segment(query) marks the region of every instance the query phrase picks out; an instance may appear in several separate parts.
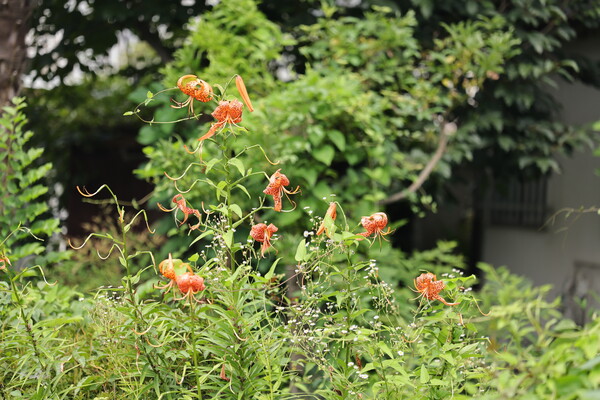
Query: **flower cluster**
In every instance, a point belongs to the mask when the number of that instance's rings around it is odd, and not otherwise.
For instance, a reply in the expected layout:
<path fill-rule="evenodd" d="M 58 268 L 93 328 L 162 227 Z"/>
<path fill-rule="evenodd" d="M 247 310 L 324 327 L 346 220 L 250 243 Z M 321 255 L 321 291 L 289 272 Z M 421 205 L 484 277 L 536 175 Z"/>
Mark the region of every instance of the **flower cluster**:
<path fill-rule="evenodd" d="M 244 104 L 237 99 L 227 100 L 223 98 L 218 98 L 218 105 L 211 114 L 216 121 L 211 126 L 207 133 L 200 137 L 199 141 L 203 141 L 212 137 L 227 126 L 237 126 L 242 120 L 244 105 L 252 112 L 253 108 L 243 79 L 237 74 L 235 80 L 237 89 Z M 214 99 L 212 88 L 207 82 L 200 79 L 195 75 L 184 75 L 177 81 L 177 87 L 189 97 L 182 103 L 176 103 L 179 109 L 187 105 L 193 114 L 193 100 L 207 102 Z M 190 268 L 187 272 L 179 274 L 175 273 L 173 261 L 170 256 L 168 260 L 163 261 L 159 267 L 160 272 L 171 281 L 170 286 L 176 283 L 182 293 L 188 296 L 205 289 L 204 280 L 193 273 Z M 290 182 L 287 176 L 278 169 L 270 177 L 267 186 L 262 192 L 273 197 L 274 211 L 282 212 L 282 200 L 284 193 L 295 209 L 296 204 L 288 196 L 300 192 L 299 185 L 294 189 L 288 189 Z M 381 239 L 393 232 L 388 226 L 388 216 L 383 212 L 377 212 L 369 216 L 360 217 L 360 225 L 366 230 L 357 234 L 357 240 L 362 240 L 366 238 Z M 435 274 L 426 273 L 415 279 L 416 290 L 424 297 L 429 300 L 438 300 L 447 305 L 454 305 L 458 303 L 448 303 L 438 294 L 445 286 L 445 282 L 436 280 Z M 264 257 L 266 252 L 272 247 L 272 237 L 279 230 L 274 224 L 256 223 L 251 227 L 250 236 L 254 241 L 261 243 L 261 256 Z M 167 212 L 180 210 L 185 216 L 179 225 L 184 225 L 190 214 L 198 217 L 198 223 L 190 228 L 197 229 L 202 223 L 200 211 L 187 206 L 186 201 L 182 194 L 178 194 L 171 199 L 175 206 L 169 210 L 159 205 L 160 209 Z M 327 211 L 316 232 L 317 237 L 325 233 L 329 239 L 335 234 L 335 222 L 337 215 L 337 202 L 330 202 Z M 372 272 L 376 277 L 376 272 Z"/>

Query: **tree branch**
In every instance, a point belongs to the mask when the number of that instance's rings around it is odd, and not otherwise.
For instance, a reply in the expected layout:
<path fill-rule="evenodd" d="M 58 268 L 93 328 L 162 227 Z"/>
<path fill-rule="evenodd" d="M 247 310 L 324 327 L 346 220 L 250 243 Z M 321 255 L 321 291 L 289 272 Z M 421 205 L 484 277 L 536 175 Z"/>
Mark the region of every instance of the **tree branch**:
<path fill-rule="evenodd" d="M 416 180 L 406 189 L 400 192 L 394 194 L 379 202 L 380 205 L 387 205 L 401 200 L 405 198 L 410 194 L 416 192 L 421 187 L 431 174 L 437 164 L 441 159 L 445 152 L 449 138 L 456 130 L 456 126 L 453 122 L 444 124 L 440 133 L 439 141 L 435 152 L 425 167 L 420 173 Z"/>

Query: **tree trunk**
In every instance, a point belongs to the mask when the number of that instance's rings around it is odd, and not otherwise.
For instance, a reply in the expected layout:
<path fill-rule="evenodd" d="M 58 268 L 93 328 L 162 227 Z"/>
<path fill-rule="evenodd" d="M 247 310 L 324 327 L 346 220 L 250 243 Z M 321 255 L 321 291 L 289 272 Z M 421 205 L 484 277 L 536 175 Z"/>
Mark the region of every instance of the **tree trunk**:
<path fill-rule="evenodd" d="M 33 0 L 0 0 L 0 107 L 4 106 L 9 104 L 11 99 L 19 94 L 21 86 L 21 79 L 25 69 L 26 56 L 27 48 L 25 42 L 25 37 L 29 28 L 29 21 L 33 7 Z"/>

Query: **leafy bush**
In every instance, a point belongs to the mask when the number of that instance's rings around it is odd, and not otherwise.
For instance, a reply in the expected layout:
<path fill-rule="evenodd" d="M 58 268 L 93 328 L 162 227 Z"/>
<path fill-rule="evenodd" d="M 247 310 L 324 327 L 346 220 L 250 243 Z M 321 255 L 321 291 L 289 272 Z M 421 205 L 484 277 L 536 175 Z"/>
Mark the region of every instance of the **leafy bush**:
<path fill-rule="evenodd" d="M 432 48 L 427 48 L 415 38 L 416 20 L 413 12 L 400 15 L 380 6 L 367 13 L 363 19 L 347 17 L 335 18 L 327 14 L 312 25 L 300 27 L 295 46 L 306 61 L 306 72 L 293 71 L 290 82 L 273 83 L 268 62 L 282 56 L 285 43 L 281 33 L 247 0 L 217 4 L 212 12 L 206 14 L 181 50 L 177 52 L 175 62 L 166 69 L 166 82 L 175 82 L 173 71 L 202 70 L 202 80 L 223 79 L 222 74 L 239 65 L 237 72 L 244 76 L 250 71 L 249 87 L 259 94 L 257 112 L 245 121 L 252 134 L 240 139 L 239 149 L 257 143 L 268 149 L 275 160 L 296 166 L 288 175 L 303 186 L 310 186 L 314 189 L 303 195 L 304 204 L 320 211 L 323 197 L 335 192 L 355 216 L 372 212 L 377 202 L 387 201 L 396 191 L 416 203 L 432 204 L 431 196 L 418 190 L 420 185 L 404 191 L 410 183 L 422 180 L 421 174 L 439 146 L 446 150 L 435 160 L 435 173 L 447 178 L 453 166 L 470 157 L 474 143 L 471 135 L 456 129 L 454 109 L 468 102 L 493 77 L 503 73 L 503 64 L 518 52 L 513 34 L 500 17 L 447 25 Z M 190 162 L 190 158 L 173 157 L 173 149 L 193 138 L 195 126 L 180 128 L 181 143 L 173 144 L 170 139 L 156 141 L 157 133 L 145 151 L 151 161 L 137 171 L 138 176 L 156 183 L 164 197 L 169 182 L 163 179 L 163 164 L 180 171 Z M 239 33 L 246 42 L 243 50 L 232 52 L 223 42 L 233 41 L 222 38 Z M 250 33 L 254 24 L 270 32 L 269 39 L 258 40 Z M 247 163 L 259 163 L 261 155 L 255 152 L 246 154 Z M 164 137 L 171 134 L 171 129 L 158 125 L 152 128 Z M 219 32 L 219 41 L 209 41 L 206 32 Z M 191 199 L 200 201 L 204 194 L 198 189 Z M 282 224 L 292 224 L 297 216 L 290 214 Z M 163 112 L 157 110 L 156 121 L 163 121 Z M 198 62 L 206 58 L 207 69 Z M 229 67 L 221 67 L 225 56 Z M 200 122 L 211 121 L 201 115 Z"/>
<path fill-rule="evenodd" d="M 8 257 L 13 263 L 28 256 L 40 255 L 47 248 L 40 242 L 40 238 L 49 238 L 60 231 L 58 219 L 51 216 L 50 207 L 43 200 L 48 189 L 43 180 L 52 168 L 52 163 L 44 163 L 36 165 L 43 152 L 43 148 L 25 148 L 34 133 L 25 130 L 27 120 L 23 112 L 26 104 L 23 98 L 15 98 L 13 102 L 14 106 L 4 106 L 0 118 L 0 173 L 2 180 L 0 187 L 0 238 L 4 239 L 0 245 L 0 256 Z M 56 262 L 65 258 L 66 252 L 47 252 L 45 256 L 47 262 Z"/>
<path fill-rule="evenodd" d="M 99 291 L 94 299 L 86 299 L 73 290 L 30 281 L 42 269 L 29 267 L 17 273 L 4 263 L 0 270 L 7 278 L 0 290 L 2 340 L 0 390 L 2 397 L 43 399 L 78 398 L 298 399 L 397 398 L 591 398 L 600 376 L 598 321 L 583 329 L 561 320 L 555 304 L 544 301 L 545 288 L 535 289 L 504 271 L 483 266 L 488 278 L 480 299 L 471 290 L 477 279 L 461 274 L 462 259 L 452 254 L 453 244 L 440 243 L 438 249 L 408 257 L 389 248 L 387 218 L 381 211 L 358 221 L 345 211 L 344 203 L 330 200 L 324 217 L 304 207 L 293 180 L 286 180 L 287 165 L 271 165 L 266 151 L 257 145 L 236 148 L 247 132 L 243 125 L 243 113 L 227 86 L 212 99 L 228 112 L 215 114 L 215 134 L 202 140 L 195 150 L 196 160 L 170 180 L 177 195 L 159 208 L 174 215 L 175 228 L 190 235 L 192 254 L 155 260 L 152 249 L 131 249 L 132 228 L 140 223 L 147 225 L 146 211 L 124 206 L 106 185 L 91 193 L 79 189 L 86 198 L 108 193 L 118 228 L 91 234 L 78 248 L 96 239 L 104 242 L 102 259 L 115 252 L 121 266 L 121 285 Z M 386 281 L 394 272 L 366 255 L 369 247 L 380 249 L 382 258 L 395 257 L 405 283 L 399 287 Z M 288 234 L 278 218 L 296 212 L 306 229 L 303 235 Z M 213 194 L 201 203 L 189 203 L 188 194 L 202 187 Z M 248 165 L 242 156 L 253 151 L 262 156 L 262 164 Z M 236 199 L 248 199 L 256 205 L 246 210 Z M 148 94 L 148 104 L 161 94 Z M 253 191 L 248 182 L 265 189 Z M 284 212 L 277 211 L 280 195 Z M 146 256 L 152 263 L 137 261 Z"/>

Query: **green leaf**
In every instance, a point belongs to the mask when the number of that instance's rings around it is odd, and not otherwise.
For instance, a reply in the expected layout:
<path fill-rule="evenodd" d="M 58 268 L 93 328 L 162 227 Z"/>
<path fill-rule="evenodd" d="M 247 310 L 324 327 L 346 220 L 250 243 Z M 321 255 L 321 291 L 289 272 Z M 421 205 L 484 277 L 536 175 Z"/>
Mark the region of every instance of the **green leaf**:
<path fill-rule="evenodd" d="M 209 229 L 210 230 L 208 230 L 204 232 L 193 240 L 190 244 L 190 246 L 191 246 L 200 240 L 209 235 L 215 234 L 214 233 L 214 231 Z"/>
<path fill-rule="evenodd" d="M 220 161 L 218 158 L 214 158 L 212 159 L 206 163 L 205 174 L 209 174 L 208 173 L 215 165 L 216 164 Z"/>
<path fill-rule="evenodd" d="M 217 198 L 224 197 L 226 197 L 226 194 L 224 190 L 226 188 L 227 184 L 227 182 L 225 181 L 221 181 L 214 187 L 216 188 L 216 192 Z"/>
<path fill-rule="evenodd" d="M 600 390 L 588 390 L 588 391 L 581 393 L 580 398 L 582 400 L 600 400 Z"/>
<path fill-rule="evenodd" d="M 237 184 L 235 187 L 239 189 L 245 193 L 248 197 L 249 198 L 251 198 L 251 196 L 248 191 L 245 187 L 246 186 L 240 185 L 242 184 Z"/>
<path fill-rule="evenodd" d="M 328 166 L 330 165 L 335 155 L 335 151 L 333 147 L 329 145 L 324 145 L 313 150 L 312 154 L 315 159 L 319 161 Z"/>
<path fill-rule="evenodd" d="M 306 181 L 308 185 L 309 186 L 313 187 L 316 183 L 318 172 L 317 170 L 313 168 L 314 169 L 307 169 L 302 172 L 302 176 Z M 600 130 L 600 128 L 597 129 Z M 599 125 L 600 127 L 600 122 Z"/>
<path fill-rule="evenodd" d="M 297 248 L 295 256 L 295 260 L 298 262 L 302 262 L 306 257 L 307 253 L 306 248 L 306 242 L 304 238 L 298 245 Z"/>
<path fill-rule="evenodd" d="M 236 167 L 242 176 L 246 175 L 245 174 L 245 168 L 243 163 L 240 159 L 236 158 L 233 158 L 228 161 L 228 164 L 230 164 Z"/>
<path fill-rule="evenodd" d="M 387 355 L 391 358 L 394 358 L 392 351 L 386 343 L 382 341 L 377 342 L 377 346 L 383 353 Z"/>
<path fill-rule="evenodd" d="M 25 203 L 26 203 L 39 197 L 47 193 L 48 189 L 46 186 L 40 185 L 34 185 L 36 186 L 31 186 L 24 189 L 21 195 L 19 196 L 19 200 Z"/>
<path fill-rule="evenodd" d="M 439 386 L 448 386 L 449 384 L 450 383 L 439 379 L 431 379 L 429 383 L 430 385 Z"/>
<path fill-rule="evenodd" d="M 585 370 L 591 370 L 595 367 L 600 364 L 600 356 L 598 356 L 588 361 L 582 365 L 581 364 L 580 369 Z"/>
<path fill-rule="evenodd" d="M 191 265 L 187 263 L 185 263 L 180 259 L 173 259 L 173 268 L 175 272 L 176 276 L 178 276 L 182 275 L 187 272 L 188 272 L 191 267 Z"/>
<path fill-rule="evenodd" d="M 420 381 L 423 385 L 424 384 L 430 381 L 430 376 L 427 369 L 424 365 L 421 366 L 420 377 Z"/>
<path fill-rule="evenodd" d="M 273 263 L 270 268 L 268 272 L 265 274 L 265 278 L 266 280 L 270 280 L 274 275 L 274 274 L 276 267 L 281 259 L 282 258 L 277 258 Z"/>
<path fill-rule="evenodd" d="M 517 365 L 519 361 L 518 360 L 516 356 L 510 353 L 506 352 L 501 352 L 503 353 L 498 353 L 497 356 L 501 359 L 507 362 L 508 364 L 513 365 Z"/>
<path fill-rule="evenodd" d="M 241 208 L 239 205 L 235 204 L 231 204 L 229 207 L 230 210 L 240 218 L 244 217 L 243 216 L 243 213 Z"/>
<path fill-rule="evenodd" d="M 127 111 L 123 113 L 123 116 L 129 116 L 135 114 L 131 111 Z"/>
<path fill-rule="evenodd" d="M 336 146 L 339 150 L 343 152 L 345 149 L 346 142 L 344 134 L 339 131 L 335 130 L 328 131 L 328 135 L 330 139 Z"/>
<path fill-rule="evenodd" d="M 80 322 L 83 320 L 83 316 L 75 316 L 71 317 L 65 317 L 50 319 L 43 320 L 37 323 L 35 327 L 54 327 L 71 323 L 75 323 Z"/>
<path fill-rule="evenodd" d="M 223 234 L 223 238 L 227 247 L 230 248 L 232 247 L 233 241 L 233 234 L 234 234 L 232 230 L 229 230 Z"/>

